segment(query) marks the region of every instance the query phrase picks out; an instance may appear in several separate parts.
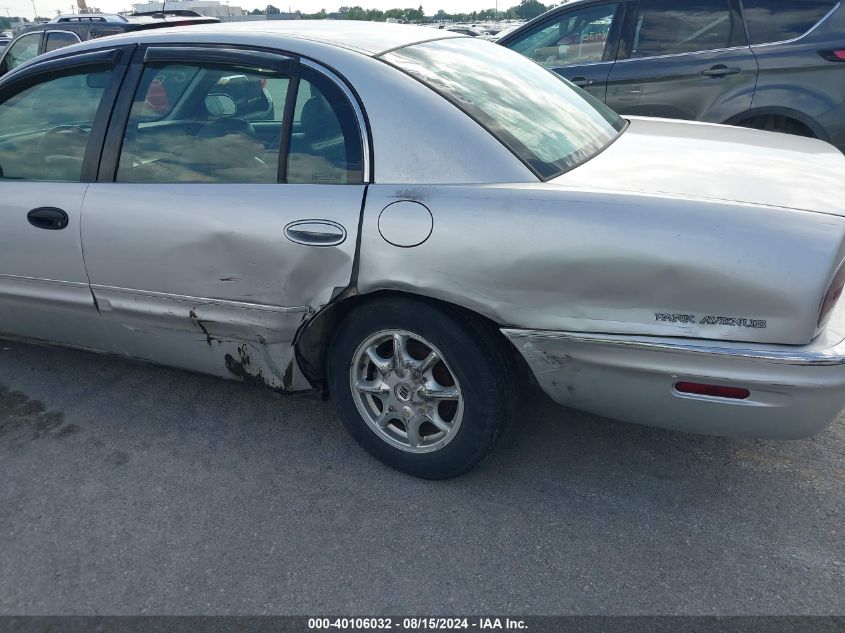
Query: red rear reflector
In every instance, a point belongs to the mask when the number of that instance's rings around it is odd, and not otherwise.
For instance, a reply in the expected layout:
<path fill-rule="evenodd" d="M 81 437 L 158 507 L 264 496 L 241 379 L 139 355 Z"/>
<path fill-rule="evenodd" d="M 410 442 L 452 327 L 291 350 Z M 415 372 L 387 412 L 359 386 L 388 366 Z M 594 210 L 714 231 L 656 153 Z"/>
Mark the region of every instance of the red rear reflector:
<path fill-rule="evenodd" d="M 749 398 L 750 392 L 747 388 L 729 387 L 702 383 L 686 382 L 679 382 L 675 384 L 675 390 L 682 393 L 731 399 L 742 400 Z"/>
<path fill-rule="evenodd" d="M 819 54 L 825 59 L 829 61 L 838 62 L 845 62 L 845 49 L 837 49 L 831 50 L 819 51 Z"/>

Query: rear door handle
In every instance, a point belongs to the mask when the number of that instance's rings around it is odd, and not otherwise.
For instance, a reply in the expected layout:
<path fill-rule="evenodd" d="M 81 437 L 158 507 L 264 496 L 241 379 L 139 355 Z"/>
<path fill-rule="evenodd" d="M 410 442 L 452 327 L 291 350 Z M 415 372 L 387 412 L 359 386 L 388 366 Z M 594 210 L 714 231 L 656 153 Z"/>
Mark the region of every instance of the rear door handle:
<path fill-rule="evenodd" d="M 69 218 L 66 212 L 61 209 L 53 207 L 39 207 L 28 212 L 27 217 L 30 224 L 37 228 L 48 230 L 60 230 L 66 228 L 69 223 Z"/>
<path fill-rule="evenodd" d="M 285 237 L 292 242 L 302 245 L 324 247 L 336 246 L 344 242 L 346 238 L 346 230 L 341 224 L 328 220 L 317 219 L 313 220 L 301 220 L 289 223 L 284 230 Z"/>
<path fill-rule="evenodd" d="M 595 82 L 587 78 L 578 76 L 570 80 L 574 85 L 581 87 L 591 85 Z"/>
<path fill-rule="evenodd" d="M 741 71 L 741 69 L 737 67 L 729 67 L 720 64 L 702 72 L 701 74 L 705 76 L 714 77 L 720 77 L 730 75 L 739 74 Z"/>

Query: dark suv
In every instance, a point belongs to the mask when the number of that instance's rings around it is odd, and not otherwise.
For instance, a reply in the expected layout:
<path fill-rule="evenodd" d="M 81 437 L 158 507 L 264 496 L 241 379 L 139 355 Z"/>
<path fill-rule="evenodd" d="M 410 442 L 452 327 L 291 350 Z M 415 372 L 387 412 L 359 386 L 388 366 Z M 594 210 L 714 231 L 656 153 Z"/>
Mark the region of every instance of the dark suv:
<path fill-rule="evenodd" d="M 40 54 L 83 41 L 136 30 L 198 24 L 217 23 L 220 19 L 204 16 L 192 11 L 179 10 L 169 11 L 162 12 L 135 13 L 125 16 L 110 14 L 75 14 L 58 16 L 49 22 L 30 27 L 20 32 L 0 53 L 0 76 L 25 62 Z"/>
<path fill-rule="evenodd" d="M 821 138 L 845 151 L 845 10 L 837 0 L 698 0 L 692 3 L 675 0 L 584 0 L 564 5 L 532 20 L 498 42 L 537 61 L 593 94 L 621 114 L 653 116 L 732 124 Z"/>

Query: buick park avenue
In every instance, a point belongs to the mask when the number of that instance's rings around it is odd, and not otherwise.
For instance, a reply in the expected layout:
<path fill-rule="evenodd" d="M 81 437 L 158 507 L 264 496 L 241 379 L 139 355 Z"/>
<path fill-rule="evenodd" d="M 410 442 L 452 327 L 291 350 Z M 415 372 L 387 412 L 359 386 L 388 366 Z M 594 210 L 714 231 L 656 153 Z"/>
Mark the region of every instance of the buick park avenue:
<path fill-rule="evenodd" d="M 519 395 L 527 375 L 562 405 L 632 422 L 711 434 L 801 438 L 824 429 L 845 405 L 845 310 L 838 300 L 845 282 L 845 156 L 823 141 L 711 124 L 619 116 L 598 100 L 516 52 L 475 38 L 412 26 L 327 22 L 270 22 L 263 24 L 206 25 L 123 34 L 51 51 L 17 67 L 0 80 L 0 331 L 6 336 L 95 350 L 256 384 L 283 392 L 311 391 L 333 398 L 347 430 L 375 457 L 407 474 L 442 479 L 464 473 L 488 455 L 508 421 L 522 416 Z"/>

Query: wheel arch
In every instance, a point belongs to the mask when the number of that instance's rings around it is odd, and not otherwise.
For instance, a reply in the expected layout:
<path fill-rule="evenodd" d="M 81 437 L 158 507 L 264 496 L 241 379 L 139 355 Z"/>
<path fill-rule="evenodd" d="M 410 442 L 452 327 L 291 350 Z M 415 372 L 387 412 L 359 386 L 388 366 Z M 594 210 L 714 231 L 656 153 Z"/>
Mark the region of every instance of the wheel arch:
<path fill-rule="evenodd" d="M 393 297 L 414 300 L 453 312 L 457 312 L 495 331 L 497 337 L 517 363 L 518 369 L 522 370 L 525 362 L 514 346 L 500 331 L 502 325 L 486 316 L 460 305 L 417 293 L 392 289 L 383 289 L 361 294 L 350 288 L 336 296 L 337 297 L 300 326 L 293 343 L 296 361 L 302 374 L 314 388 L 320 391 L 325 399 L 329 396 L 326 381 L 326 355 L 335 332 L 344 319 L 359 307 L 373 301 Z"/>
<path fill-rule="evenodd" d="M 756 118 L 774 115 L 775 116 L 781 116 L 794 121 L 802 125 L 810 130 L 815 138 L 829 142 L 829 136 L 825 129 L 816 122 L 814 118 L 798 110 L 786 107 L 770 106 L 768 107 L 753 108 L 732 117 L 725 121 L 724 124 L 729 125 L 742 126 L 746 123 Z"/>

